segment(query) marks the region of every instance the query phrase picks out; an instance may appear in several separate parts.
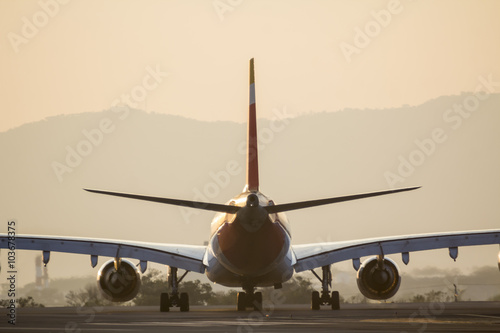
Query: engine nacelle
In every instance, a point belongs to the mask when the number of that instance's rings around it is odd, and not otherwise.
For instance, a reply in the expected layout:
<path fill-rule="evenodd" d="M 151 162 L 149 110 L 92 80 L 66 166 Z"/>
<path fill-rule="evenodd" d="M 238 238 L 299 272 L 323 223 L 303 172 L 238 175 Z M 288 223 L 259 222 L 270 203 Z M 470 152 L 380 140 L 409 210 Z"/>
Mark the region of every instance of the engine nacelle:
<path fill-rule="evenodd" d="M 360 292 L 369 299 L 380 300 L 384 300 L 394 296 L 400 287 L 401 279 L 398 268 L 395 262 L 388 258 L 382 259 L 383 263 L 379 264 L 379 261 L 377 257 L 366 259 L 359 269 L 357 275 L 357 282 Z"/>
<path fill-rule="evenodd" d="M 137 267 L 130 261 L 123 259 L 119 259 L 119 264 L 115 266 L 115 260 L 113 259 L 103 264 L 97 275 L 97 283 L 104 297 L 109 300 L 115 302 L 125 302 L 134 298 L 138 293 L 141 283 L 139 271 Z M 118 270 L 114 267 L 118 265 Z"/>

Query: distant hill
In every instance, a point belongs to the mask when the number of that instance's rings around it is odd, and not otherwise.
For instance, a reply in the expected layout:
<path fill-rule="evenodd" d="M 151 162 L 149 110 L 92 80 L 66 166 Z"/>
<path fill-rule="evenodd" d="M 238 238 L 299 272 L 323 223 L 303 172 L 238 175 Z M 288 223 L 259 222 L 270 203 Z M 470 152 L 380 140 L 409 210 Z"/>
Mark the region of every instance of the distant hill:
<path fill-rule="evenodd" d="M 500 94 L 489 95 L 466 119 L 453 111 L 453 105 L 463 105 L 470 93 L 457 96 L 443 96 L 418 106 L 389 109 L 347 109 L 342 111 L 307 114 L 293 118 L 259 120 L 261 148 L 260 154 L 261 190 L 280 203 L 398 187 L 422 185 L 422 189 L 414 192 L 292 212 L 288 213 L 293 229 L 294 243 L 341 240 L 389 235 L 454 230 L 498 228 L 500 215 L 500 148 Z M 176 243 L 201 244 L 208 239 L 211 213 L 188 210 L 157 204 L 90 194 L 81 189 L 87 187 L 179 198 L 207 200 L 222 203 L 241 191 L 244 185 L 246 123 L 206 122 L 137 110 L 114 109 L 100 112 L 53 117 L 0 133 L 0 149 L 2 160 L 0 167 L 0 221 L 18 219 L 18 233 L 66 235 Z M 49 266 L 53 277 L 95 274 L 86 256 L 52 254 Z M 457 267 L 476 265 L 496 265 L 497 245 L 476 250 L 461 249 Z M 453 265 L 444 249 L 436 255 L 413 254 L 408 270 L 423 264 Z M 34 281 L 33 254 L 22 252 L 18 258 L 23 268 L 20 284 Z M 226 178 L 228 163 L 238 167 Z M 287 114 L 284 107 L 275 114 Z M 2 263 L 6 254 L 2 251 Z"/>

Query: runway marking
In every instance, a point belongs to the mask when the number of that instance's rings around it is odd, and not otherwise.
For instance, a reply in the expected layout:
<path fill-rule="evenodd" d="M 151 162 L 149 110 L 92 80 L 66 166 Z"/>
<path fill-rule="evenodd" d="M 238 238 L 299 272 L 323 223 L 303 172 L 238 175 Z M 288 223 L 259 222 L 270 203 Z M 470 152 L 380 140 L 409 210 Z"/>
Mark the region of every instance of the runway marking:
<path fill-rule="evenodd" d="M 487 315 L 471 314 L 462 314 L 462 315 L 466 316 L 479 317 L 490 318 L 499 319 L 500 321 L 500 316 L 493 316 Z"/>
<path fill-rule="evenodd" d="M 23 327 L 10 327 L 8 328 L 2 327 L 1 326 L 0 331 L 12 332 L 13 331 L 20 331 L 24 332 L 29 331 L 41 331 L 45 332 L 50 331 L 50 332 L 55 331 L 53 332 L 62 331 L 66 332 L 68 331 L 63 328 L 59 327 L 51 328 L 43 327 L 45 328 Z M 125 329 L 121 328 L 117 329 L 112 328 L 110 329 L 106 329 L 106 331 L 112 331 L 123 332 L 125 331 L 134 332 L 137 330 L 131 329 Z M 85 331 L 93 331 L 102 332 L 102 328 L 85 328 Z"/>
<path fill-rule="evenodd" d="M 387 318 L 385 319 L 368 319 L 360 320 L 360 322 L 367 322 L 390 323 L 422 323 L 445 324 L 477 324 L 477 322 L 471 321 L 446 320 L 433 319 L 423 318 L 412 318 L 414 319 L 406 318 Z"/>
<path fill-rule="evenodd" d="M 182 321 L 170 322 L 166 321 L 156 322 L 137 322 L 105 323 L 89 323 L 86 325 L 110 325 L 133 326 L 172 326 L 195 327 L 206 327 L 207 325 L 228 326 L 238 326 L 242 325 L 255 326 L 262 326 L 289 325 L 324 325 L 324 322 L 314 322 L 278 321 L 271 321 L 267 320 L 257 321 L 252 321 L 245 319 L 246 320 L 234 321 L 216 321 L 218 320 L 210 321 L 206 321 L 188 322 Z M 336 323 L 328 323 L 330 325 Z"/>

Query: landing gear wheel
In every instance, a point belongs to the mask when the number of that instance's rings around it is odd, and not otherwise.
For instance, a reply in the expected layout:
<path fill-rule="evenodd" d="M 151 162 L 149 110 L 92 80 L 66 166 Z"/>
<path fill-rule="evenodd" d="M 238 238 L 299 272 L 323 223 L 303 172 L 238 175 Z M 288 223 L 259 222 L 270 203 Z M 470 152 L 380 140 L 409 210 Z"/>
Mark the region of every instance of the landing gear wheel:
<path fill-rule="evenodd" d="M 238 292 L 237 297 L 237 310 L 240 311 L 245 311 L 246 309 L 246 293 L 244 292 Z"/>
<path fill-rule="evenodd" d="M 262 311 L 262 293 L 260 292 L 256 292 L 255 294 L 254 292 L 253 306 L 255 311 Z"/>
<path fill-rule="evenodd" d="M 160 304 L 160 312 L 169 312 L 170 302 L 170 301 L 168 293 L 161 293 Z"/>
<path fill-rule="evenodd" d="M 180 296 L 179 305 L 181 313 L 182 312 L 188 312 L 189 310 L 189 297 L 187 293 L 181 293 Z"/>
<path fill-rule="evenodd" d="M 340 299 L 339 292 L 337 291 L 333 291 L 331 295 L 331 306 L 332 310 L 340 310 Z"/>
<path fill-rule="evenodd" d="M 311 309 L 314 310 L 320 310 L 320 299 L 319 292 L 317 291 L 313 291 L 312 294 L 311 305 Z"/>

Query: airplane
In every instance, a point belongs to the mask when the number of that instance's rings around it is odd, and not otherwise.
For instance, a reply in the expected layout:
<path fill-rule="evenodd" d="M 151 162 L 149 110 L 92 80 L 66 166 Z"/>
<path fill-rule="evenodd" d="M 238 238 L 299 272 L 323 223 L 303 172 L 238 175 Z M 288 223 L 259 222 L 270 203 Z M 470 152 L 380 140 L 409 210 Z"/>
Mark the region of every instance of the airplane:
<path fill-rule="evenodd" d="M 123 302 L 131 300 L 137 295 L 141 282 L 140 273 L 146 272 L 148 261 L 167 265 L 167 286 L 171 293 L 160 293 L 160 312 L 167 312 L 173 307 L 178 307 L 182 312 L 189 311 L 189 294 L 179 291 L 179 284 L 188 272 L 205 273 L 209 280 L 220 285 L 243 289 L 237 295 L 237 311 L 244 311 L 248 309 L 262 310 L 262 293 L 255 288 L 270 287 L 278 289 L 296 273 L 310 270 L 322 285 L 321 293 L 313 290 L 311 297 L 311 310 L 319 310 L 321 305 L 328 305 L 333 310 L 340 310 L 340 297 L 338 291 L 330 291 L 332 283 L 331 265 L 342 261 L 351 260 L 357 273 L 357 282 L 360 292 L 369 299 L 384 300 L 395 295 L 402 283 L 397 262 L 385 256 L 400 253 L 404 264 L 409 264 L 409 252 L 447 248 L 452 259 L 457 259 L 459 246 L 500 244 L 500 229 L 488 230 L 435 233 L 296 245 L 292 245 L 290 225 L 284 212 L 342 202 L 415 190 L 420 187 L 411 187 L 322 199 L 281 204 L 277 204 L 259 190 L 259 177 L 254 63 L 253 57 L 250 65 L 246 184 L 242 192 L 224 204 L 201 202 L 91 189 L 84 189 L 88 192 L 212 211 L 217 212 L 211 223 L 210 239 L 207 246 L 154 243 L 120 240 L 60 236 L 22 235 L 11 237 L 7 234 L 0 234 L 0 248 L 42 251 L 44 265 L 49 262 L 51 251 L 90 255 L 91 266 L 96 267 L 99 255 L 113 258 L 102 265 L 97 274 L 97 283 L 104 296 L 113 302 Z M 136 265 L 126 258 L 140 260 Z M 179 278 L 178 269 L 186 270 Z M 370 257 L 361 263 L 360 257 Z M 321 267 L 321 277 L 316 271 Z"/>

